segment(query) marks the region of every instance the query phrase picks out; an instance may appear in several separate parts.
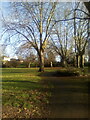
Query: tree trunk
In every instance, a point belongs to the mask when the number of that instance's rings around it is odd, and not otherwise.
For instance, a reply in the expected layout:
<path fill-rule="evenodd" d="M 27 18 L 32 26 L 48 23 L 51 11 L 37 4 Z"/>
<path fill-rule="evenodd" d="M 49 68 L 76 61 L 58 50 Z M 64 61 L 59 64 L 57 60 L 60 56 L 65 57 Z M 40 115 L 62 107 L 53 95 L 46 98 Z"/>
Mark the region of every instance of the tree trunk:
<path fill-rule="evenodd" d="M 79 68 L 80 68 L 80 56 L 78 55 L 76 55 L 76 67 Z"/>
<path fill-rule="evenodd" d="M 77 55 L 75 55 L 74 60 L 74 66 L 77 67 Z"/>
<path fill-rule="evenodd" d="M 84 66 L 84 55 L 80 55 L 80 67 L 83 68 Z"/>
<path fill-rule="evenodd" d="M 50 66 L 53 67 L 52 61 L 51 63 L 50 61 Z"/>
<path fill-rule="evenodd" d="M 39 72 L 44 72 L 44 52 L 40 51 L 39 59 L 40 61 L 40 65 Z"/>
<path fill-rule="evenodd" d="M 67 67 L 67 63 L 65 58 L 63 57 L 62 56 L 61 62 L 63 67 Z"/>
<path fill-rule="evenodd" d="M 29 69 L 31 66 L 31 62 L 29 62 L 28 67 Z"/>

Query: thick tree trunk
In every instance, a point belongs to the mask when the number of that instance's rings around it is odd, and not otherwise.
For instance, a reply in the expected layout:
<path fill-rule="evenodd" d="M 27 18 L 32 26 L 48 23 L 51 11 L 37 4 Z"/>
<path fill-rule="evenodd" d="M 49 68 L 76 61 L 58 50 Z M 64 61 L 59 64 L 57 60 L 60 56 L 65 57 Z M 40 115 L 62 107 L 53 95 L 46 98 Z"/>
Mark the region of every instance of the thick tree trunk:
<path fill-rule="evenodd" d="M 84 55 L 78 55 L 76 56 L 76 60 L 77 66 L 75 67 L 79 68 L 83 68 L 84 66 Z"/>
<path fill-rule="evenodd" d="M 44 72 L 44 52 L 40 51 L 39 59 L 40 61 L 40 65 L 39 72 Z"/>
<path fill-rule="evenodd" d="M 65 58 L 63 57 L 62 56 L 61 62 L 63 67 L 67 67 L 67 63 Z"/>
<path fill-rule="evenodd" d="M 80 55 L 80 68 L 83 68 L 84 66 L 84 55 Z"/>

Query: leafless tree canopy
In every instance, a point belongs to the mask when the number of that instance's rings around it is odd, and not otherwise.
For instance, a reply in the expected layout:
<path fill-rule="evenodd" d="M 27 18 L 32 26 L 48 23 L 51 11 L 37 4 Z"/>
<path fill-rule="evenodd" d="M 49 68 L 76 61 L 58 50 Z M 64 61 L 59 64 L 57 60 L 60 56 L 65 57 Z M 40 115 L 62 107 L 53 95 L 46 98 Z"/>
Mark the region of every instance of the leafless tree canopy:
<path fill-rule="evenodd" d="M 11 8 L 10 11 L 11 15 L 8 18 L 8 19 L 3 16 L 3 26 L 5 29 L 4 33 L 7 33 L 8 38 L 9 42 L 12 37 L 14 39 L 12 40 L 16 46 L 17 43 L 19 43 L 18 47 L 20 47 L 20 49 L 23 49 L 25 47 L 26 50 L 33 48 L 35 49 L 38 55 L 40 63 L 40 67 L 39 71 L 44 71 L 44 52 L 46 51 L 47 47 L 49 44 L 47 43 L 51 43 L 51 45 L 56 53 L 60 55 L 64 63 L 69 57 L 70 53 L 74 52 L 74 48 L 78 54 L 82 52 L 80 51 L 84 51 L 83 54 L 85 53 L 85 49 L 87 44 L 88 34 L 89 19 L 90 19 L 88 11 L 84 8 L 82 11 L 82 7 L 85 6 L 80 3 L 76 4 L 74 8 L 72 9 L 71 7 L 69 10 L 67 6 L 66 8 L 62 6 L 61 7 L 61 3 L 55 2 L 12 2 L 14 3 L 10 3 Z M 62 4 L 63 6 L 65 3 Z M 72 3 L 67 3 L 70 4 Z"/>

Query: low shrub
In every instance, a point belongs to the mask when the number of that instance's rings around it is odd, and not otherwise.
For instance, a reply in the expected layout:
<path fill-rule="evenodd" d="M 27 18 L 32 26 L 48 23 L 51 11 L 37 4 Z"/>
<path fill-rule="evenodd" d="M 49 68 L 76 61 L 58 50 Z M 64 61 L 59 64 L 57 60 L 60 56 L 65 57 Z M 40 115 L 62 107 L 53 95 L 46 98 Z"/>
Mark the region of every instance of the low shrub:
<path fill-rule="evenodd" d="M 84 65 L 87 67 L 90 67 L 90 62 L 86 62 Z"/>
<path fill-rule="evenodd" d="M 59 70 L 55 72 L 55 76 L 79 76 L 80 74 L 80 72 L 76 70 L 71 70 L 73 69 L 69 70 L 71 69 L 65 69 L 63 70 Z"/>

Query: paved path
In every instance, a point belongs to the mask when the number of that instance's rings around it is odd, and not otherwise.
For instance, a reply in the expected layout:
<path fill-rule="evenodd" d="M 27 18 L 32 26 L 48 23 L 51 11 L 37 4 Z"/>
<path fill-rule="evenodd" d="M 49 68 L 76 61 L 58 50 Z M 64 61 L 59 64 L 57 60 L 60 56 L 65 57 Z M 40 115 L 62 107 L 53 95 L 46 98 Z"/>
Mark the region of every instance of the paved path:
<path fill-rule="evenodd" d="M 88 118 L 88 87 L 87 80 L 88 82 L 87 78 L 81 77 L 83 78 L 69 77 L 65 77 L 67 78 L 61 77 L 54 77 L 56 78 L 46 77 L 48 78 L 43 78 L 44 80 L 44 84 L 47 85 L 51 85 L 52 88 L 50 89 L 47 88 L 46 91 L 51 92 L 52 95 L 49 100 L 50 103 L 49 104 L 47 107 L 47 111 L 50 111 L 50 115 L 45 117 L 52 118 Z"/>

